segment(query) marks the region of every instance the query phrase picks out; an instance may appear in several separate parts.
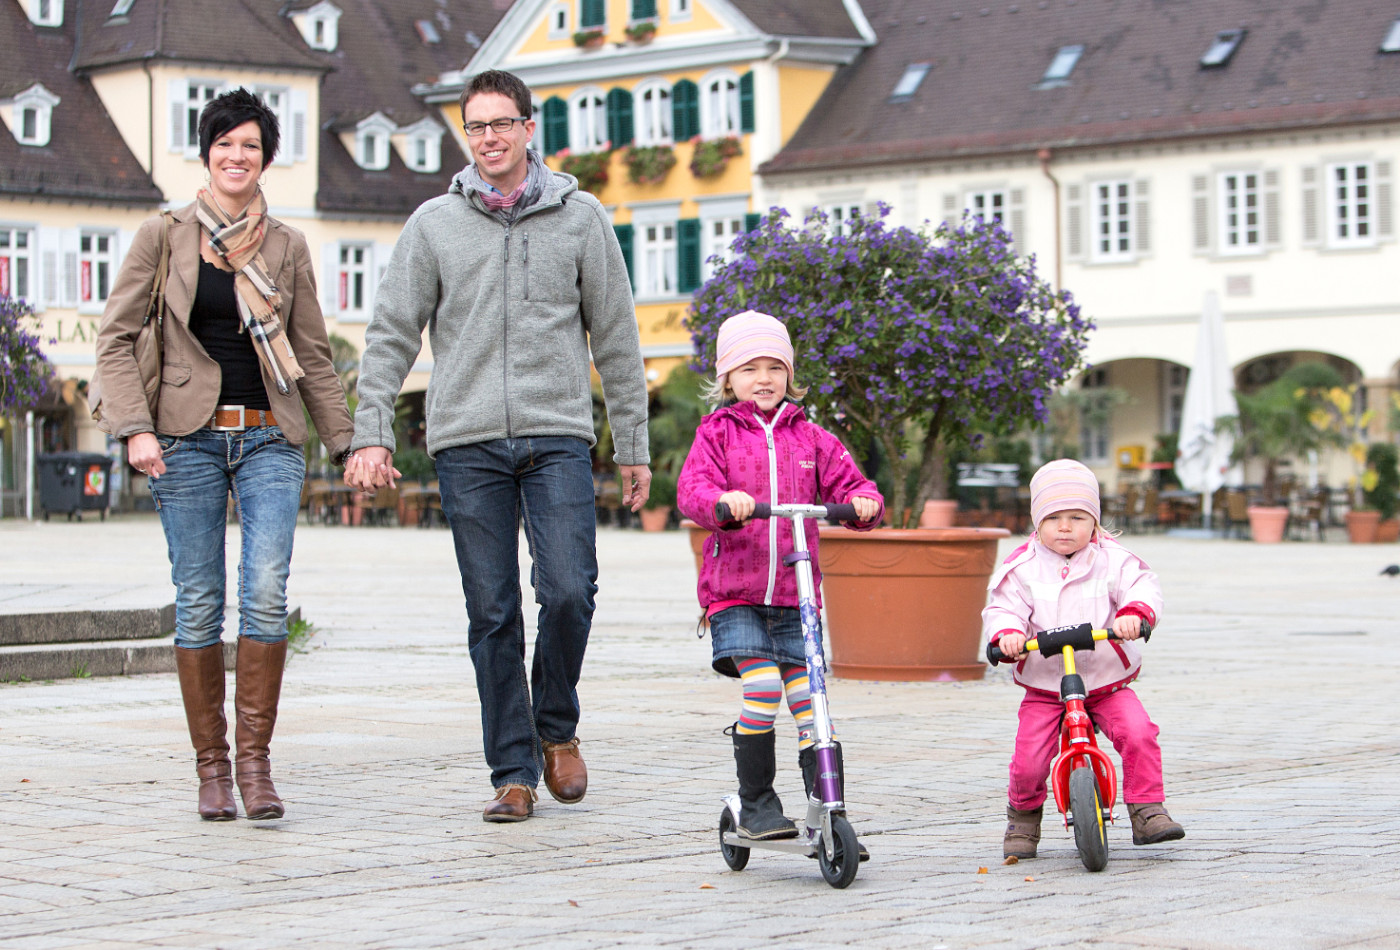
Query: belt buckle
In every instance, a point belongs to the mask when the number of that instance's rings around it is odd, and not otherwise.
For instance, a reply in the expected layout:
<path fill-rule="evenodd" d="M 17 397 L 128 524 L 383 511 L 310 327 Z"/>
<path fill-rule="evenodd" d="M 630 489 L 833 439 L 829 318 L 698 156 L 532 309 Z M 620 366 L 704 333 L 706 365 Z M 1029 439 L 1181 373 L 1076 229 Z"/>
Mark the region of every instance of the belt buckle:
<path fill-rule="evenodd" d="M 245 410 L 244 406 L 217 406 L 209 427 L 211 431 L 220 432 L 241 432 L 247 429 Z M 222 426 L 218 424 L 218 416 L 220 412 L 237 412 L 239 420 L 239 424 L 231 426 Z"/>

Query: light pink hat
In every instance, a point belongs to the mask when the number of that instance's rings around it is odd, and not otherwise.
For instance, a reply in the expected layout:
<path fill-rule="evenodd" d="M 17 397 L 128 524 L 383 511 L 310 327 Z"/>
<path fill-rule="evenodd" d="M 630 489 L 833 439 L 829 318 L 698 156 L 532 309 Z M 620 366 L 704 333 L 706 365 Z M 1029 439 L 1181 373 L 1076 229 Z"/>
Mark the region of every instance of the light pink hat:
<path fill-rule="evenodd" d="M 1074 509 L 1092 513 L 1096 522 L 1101 522 L 1099 488 L 1097 479 L 1087 467 L 1075 460 L 1060 459 L 1046 464 L 1037 471 L 1030 481 L 1032 523 L 1037 529 L 1045 518 L 1060 511 Z"/>
<path fill-rule="evenodd" d="M 794 352 L 786 326 L 777 319 L 764 313 L 749 310 L 724 320 L 718 331 L 716 373 L 718 377 L 759 357 L 768 357 L 780 360 L 786 365 L 790 385 L 793 379 Z"/>

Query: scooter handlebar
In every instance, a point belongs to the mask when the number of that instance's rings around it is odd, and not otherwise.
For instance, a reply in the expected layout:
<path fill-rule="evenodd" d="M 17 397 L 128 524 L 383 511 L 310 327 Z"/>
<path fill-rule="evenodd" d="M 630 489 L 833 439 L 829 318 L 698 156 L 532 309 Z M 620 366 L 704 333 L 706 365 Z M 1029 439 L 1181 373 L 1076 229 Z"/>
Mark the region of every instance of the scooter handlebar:
<path fill-rule="evenodd" d="M 811 517 L 817 517 L 844 522 L 856 522 L 860 519 L 853 504 L 802 505 L 794 504 L 775 505 L 756 501 L 754 511 L 749 518 L 766 519 L 773 517 L 790 517 L 796 513 Z M 716 520 L 722 524 L 735 521 L 727 504 L 723 502 L 717 502 L 715 506 Z"/>
<path fill-rule="evenodd" d="M 1111 630 L 1092 629 L 1087 623 L 1044 631 L 1038 637 L 1027 640 L 1023 649 L 1027 653 L 1038 650 L 1047 657 L 1057 655 L 1067 644 L 1077 649 L 1093 649 L 1093 643 L 1102 640 L 1122 640 Z M 1001 650 L 997 642 L 990 642 L 987 647 L 986 656 L 991 666 L 1010 660 Z M 1140 638 L 1144 641 L 1149 641 L 1152 630 L 1151 624 L 1145 618 L 1141 623 Z M 1086 632 L 1093 640 L 1087 646 L 1083 645 Z"/>

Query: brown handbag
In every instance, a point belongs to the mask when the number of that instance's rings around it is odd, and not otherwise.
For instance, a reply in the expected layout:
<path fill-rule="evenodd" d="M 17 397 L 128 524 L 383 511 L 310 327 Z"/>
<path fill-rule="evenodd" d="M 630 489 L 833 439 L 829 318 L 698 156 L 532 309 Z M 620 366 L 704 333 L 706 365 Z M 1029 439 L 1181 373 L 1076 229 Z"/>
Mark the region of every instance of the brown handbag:
<path fill-rule="evenodd" d="M 163 224 L 158 265 L 153 276 L 147 309 L 133 346 L 134 357 L 141 377 L 146 400 L 152 421 L 156 421 L 163 360 L 163 315 L 170 254 L 169 232 L 172 218 L 170 212 L 162 212 Z M 110 433 L 110 424 L 103 420 L 101 366 L 94 371 L 88 390 L 88 398 L 92 416 L 99 429 Z"/>

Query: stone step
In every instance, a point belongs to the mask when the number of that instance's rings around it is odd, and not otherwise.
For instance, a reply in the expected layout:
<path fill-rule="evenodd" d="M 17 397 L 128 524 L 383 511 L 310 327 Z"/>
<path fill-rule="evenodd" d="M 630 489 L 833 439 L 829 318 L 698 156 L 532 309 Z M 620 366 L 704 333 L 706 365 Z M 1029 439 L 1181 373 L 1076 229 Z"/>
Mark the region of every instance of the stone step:
<path fill-rule="evenodd" d="M 110 610 L 59 610 L 0 614 L 0 647 L 26 645 L 77 643 L 120 640 L 144 640 L 168 635 L 174 631 L 174 603 L 158 607 Z"/>

